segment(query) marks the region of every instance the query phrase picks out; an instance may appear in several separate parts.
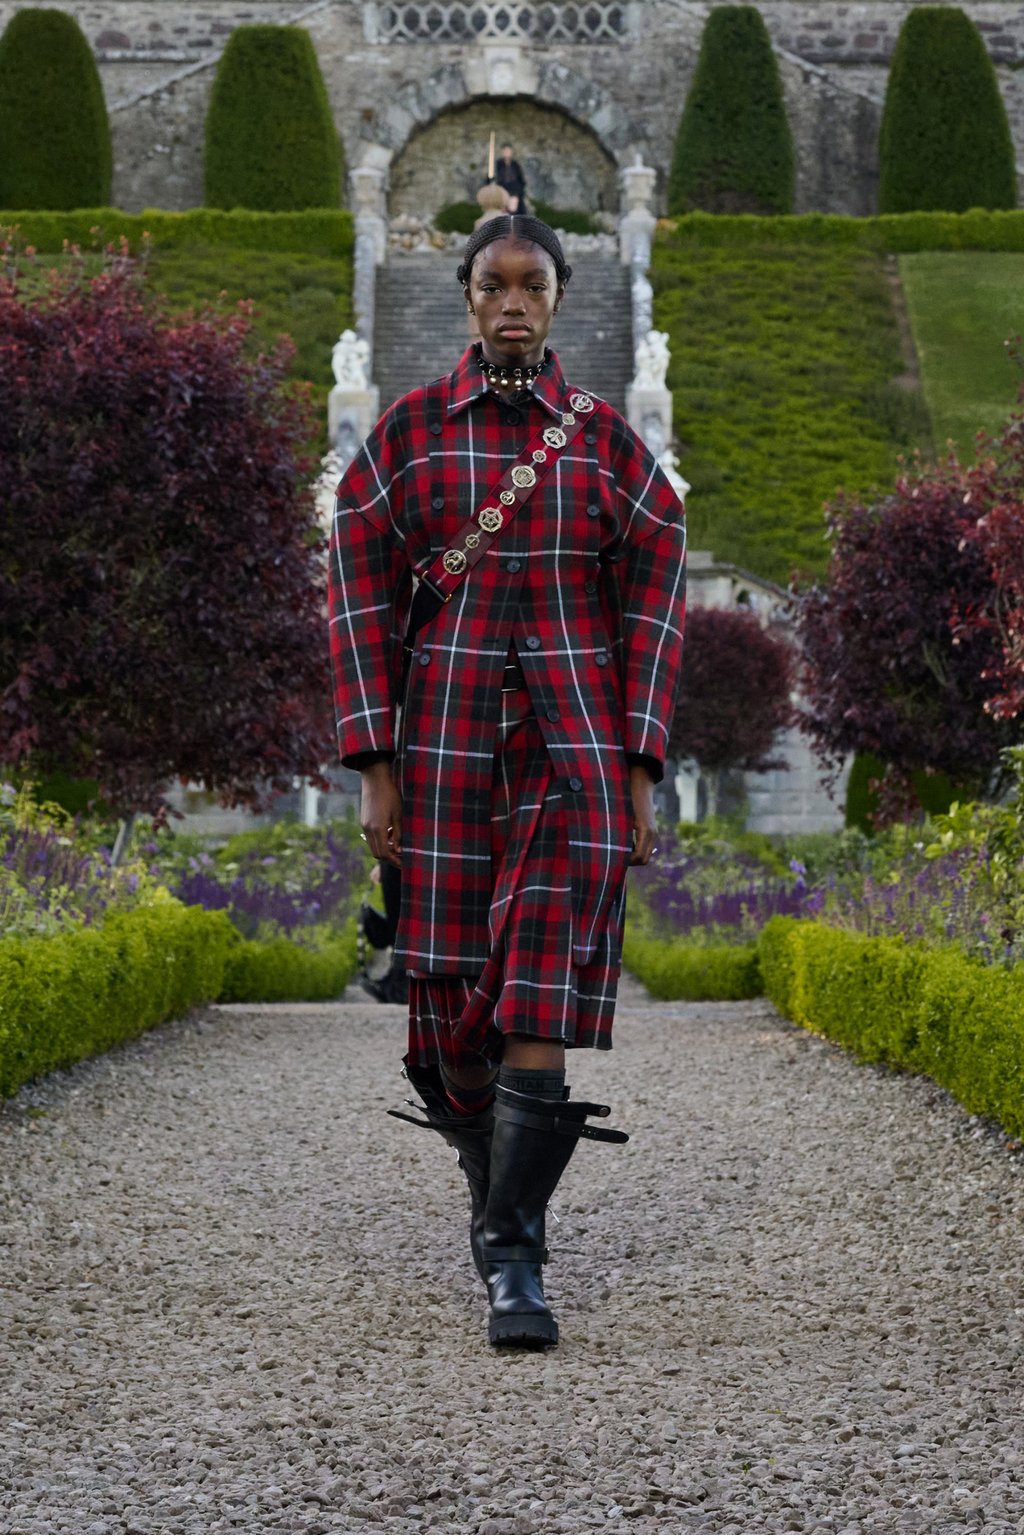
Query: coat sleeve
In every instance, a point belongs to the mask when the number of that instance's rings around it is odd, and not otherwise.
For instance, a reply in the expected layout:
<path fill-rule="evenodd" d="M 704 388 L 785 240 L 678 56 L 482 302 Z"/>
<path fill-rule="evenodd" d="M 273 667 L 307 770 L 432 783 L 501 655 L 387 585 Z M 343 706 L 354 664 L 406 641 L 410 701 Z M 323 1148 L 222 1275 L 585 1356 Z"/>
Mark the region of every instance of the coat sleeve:
<path fill-rule="evenodd" d="M 623 539 L 614 566 L 618 578 L 622 633 L 626 753 L 631 762 L 643 762 L 656 782 L 662 780 L 681 673 L 686 589 L 686 553 L 685 516 L 682 502 L 651 453 L 620 417 L 613 432 L 613 466 Z"/>
<path fill-rule="evenodd" d="M 401 639 L 410 583 L 404 540 L 394 518 L 396 495 L 400 493 L 401 441 L 393 415 L 380 421 L 347 469 L 337 491 L 329 551 L 328 600 L 335 717 L 340 756 L 344 765 L 357 768 L 375 759 L 392 759 L 395 754 L 395 709 L 401 673 Z"/>

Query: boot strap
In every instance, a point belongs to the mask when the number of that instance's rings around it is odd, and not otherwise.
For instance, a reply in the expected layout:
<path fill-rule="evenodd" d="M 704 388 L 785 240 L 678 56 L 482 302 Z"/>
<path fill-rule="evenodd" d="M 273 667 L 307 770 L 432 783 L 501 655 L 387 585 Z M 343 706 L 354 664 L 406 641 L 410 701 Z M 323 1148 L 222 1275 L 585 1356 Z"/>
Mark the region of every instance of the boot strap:
<path fill-rule="evenodd" d="M 449 1119 L 431 1115 L 429 1110 L 422 1110 L 427 1117 L 423 1118 L 389 1108 L 388 1115 L 421 1128 L 432 1130 L 443 1135 L 453 1131 L 461 1134 L 485 1136 L 490 1133 L 490 1124 L 482 1127 L 472 1121 L 477 1117 L 462 1119 L 453 1117 Z M 410 1102 L 410 1107 L 419 1107 Z"/>
<path fill-rule="evenodd" d="M 540 1113 L 535 1110 L 544 1101 L 517 1094 L 524 1104 L 530 1103 L 530 1109 L 509 1101 L 506 1090 L 502 1088 L 497 1095 L 494 1108 L 495 1118 L 529 1128 L 570 1137 L 623 1145 L 630 1138 L 626 1132 L 586 1125 L 583 1121 L 586 1114 L 606 1116 L 611 1112 L 607 1106 L 585 1103 L 553 1102 Z"/>
<path fill-rule="evenodd" d="M 481 1257 L 484 1262 L 526 1262 L 536 1264 L 547 1264 L 549 1255 L 547 1248 L 539 1248 L 520 1246 L 486 1246 L 481 1249 Z"/>

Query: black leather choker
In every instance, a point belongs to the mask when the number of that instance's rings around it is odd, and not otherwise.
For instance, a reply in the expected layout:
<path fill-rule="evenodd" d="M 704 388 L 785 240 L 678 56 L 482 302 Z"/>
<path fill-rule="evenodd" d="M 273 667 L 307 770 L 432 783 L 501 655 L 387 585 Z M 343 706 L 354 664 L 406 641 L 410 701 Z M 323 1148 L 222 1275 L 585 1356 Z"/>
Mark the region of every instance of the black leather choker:
<path fill-rule="evenodd" d="M 495 364 L 486 360 L 481 352 L 479 359 L 481 370 L 489 385 L 493 387 L 521 389 L 530 385 L 537 378 L 544 368 L 548 360 L 547 352 L 540 363 L 529 366 L 513 364 Z"/>

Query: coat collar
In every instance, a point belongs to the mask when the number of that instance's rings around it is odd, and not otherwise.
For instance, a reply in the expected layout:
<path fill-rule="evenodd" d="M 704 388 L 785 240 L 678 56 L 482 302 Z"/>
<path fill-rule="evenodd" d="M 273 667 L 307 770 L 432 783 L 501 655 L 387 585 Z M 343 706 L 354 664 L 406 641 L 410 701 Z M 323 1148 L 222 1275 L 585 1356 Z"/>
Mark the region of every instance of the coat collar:
<path fill-rule="evenodd" d="M 470 345 L 449 377 L 448 384 L 449 389 L 447 414 L 451 416 L 467 408 L 472 402 L 488 393 L 488 386 L 480 370 L 475 347 Z M 550 414 L 559 418 L 564 408 L 563 401 L 567 386 L 557 355 L 553 351 L 547 366 L 532 384 L 532 395 Z"/>

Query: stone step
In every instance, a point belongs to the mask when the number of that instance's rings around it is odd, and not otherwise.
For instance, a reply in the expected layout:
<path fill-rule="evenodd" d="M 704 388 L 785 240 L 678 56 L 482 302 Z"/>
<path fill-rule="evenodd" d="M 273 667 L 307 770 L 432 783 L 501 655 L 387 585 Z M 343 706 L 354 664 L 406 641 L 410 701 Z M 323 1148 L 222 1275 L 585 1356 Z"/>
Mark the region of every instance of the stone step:
<path fill-rule="evenodd" d="M 381 390 L 382 410 L 405 392 L 452 369 L 468 342 L 464 297 L 454 277 L 454 262 L 448 253 L 394 257 L 378 271 L 374 353 L 374 378 Z M 616 258 L 589 254 L 573 260 L 573 274 L 564 309 L 556 321 L 550 338 L 569 381 L 602 396 L 618 410 L 624 410 L 626 386 L 632 374 L 632 353 L 629 272 Z"/>

